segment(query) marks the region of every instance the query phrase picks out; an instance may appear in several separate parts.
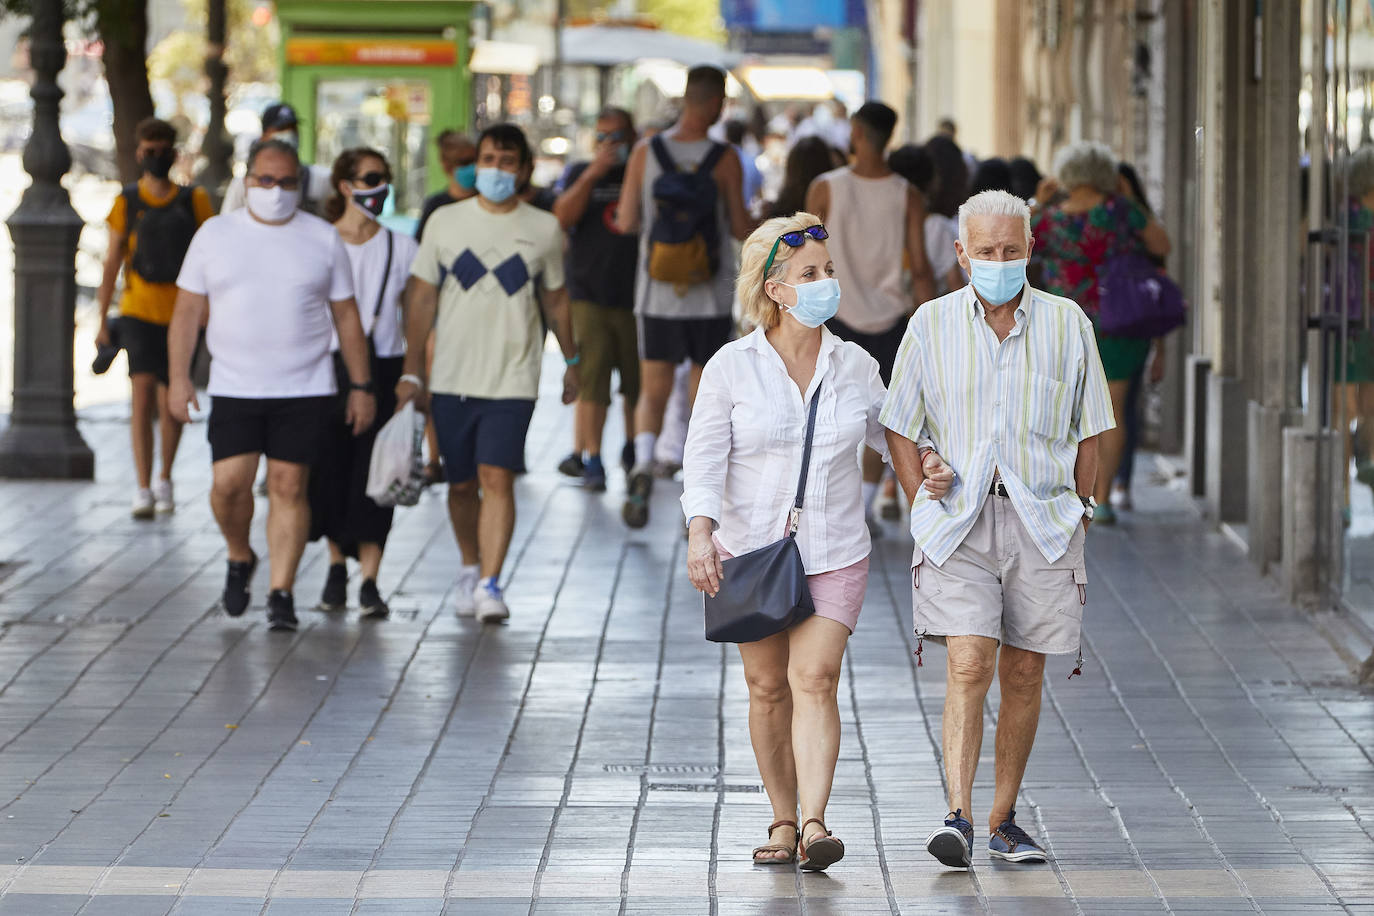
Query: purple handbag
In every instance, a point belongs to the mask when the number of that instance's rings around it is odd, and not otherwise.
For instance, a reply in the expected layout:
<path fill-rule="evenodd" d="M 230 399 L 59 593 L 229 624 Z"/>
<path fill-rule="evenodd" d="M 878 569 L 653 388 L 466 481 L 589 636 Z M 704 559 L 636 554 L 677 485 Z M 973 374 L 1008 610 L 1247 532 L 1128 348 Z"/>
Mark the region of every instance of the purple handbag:
<path fill-rule="evenodd" d="M 1098 283 L 1099 301 L 1098 329 L 1105 336 L 1151 339 L 1163 336 L 1186 323 L 1186 305 L 1182 292 L 1163 270 L 1142 253 L 1129 253 L 1111 257 L 1099 271 Z"/>

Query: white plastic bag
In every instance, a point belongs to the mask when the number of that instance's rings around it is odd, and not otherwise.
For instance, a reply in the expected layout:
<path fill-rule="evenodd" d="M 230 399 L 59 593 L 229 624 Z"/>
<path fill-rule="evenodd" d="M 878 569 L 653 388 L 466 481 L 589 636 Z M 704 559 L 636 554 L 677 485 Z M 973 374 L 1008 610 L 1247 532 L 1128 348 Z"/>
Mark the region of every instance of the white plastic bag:
<path fill-rule="evenodd" d="M 425 425 L 425 417 L 416 410 L 412 402 L 407 402 L 378 432 L 372 450 L 366 493 L 379 506 L 410 506 L 416 504 L 425 484 L 422 448 Z"/>

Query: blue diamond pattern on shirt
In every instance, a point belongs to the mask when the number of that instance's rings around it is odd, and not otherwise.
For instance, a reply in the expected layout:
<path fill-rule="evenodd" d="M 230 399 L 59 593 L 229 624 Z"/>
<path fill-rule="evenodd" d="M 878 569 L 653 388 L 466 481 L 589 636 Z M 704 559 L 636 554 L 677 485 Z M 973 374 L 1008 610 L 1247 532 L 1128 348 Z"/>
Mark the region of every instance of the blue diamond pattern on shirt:
<path fill-rule="evenodd" d="M 448 268 L 442 264 L 438 264 L 438 281 L 437 286 L 441 289 L 449 274 Z"/>
<path fill-rule="evenodd" d="M 530 277 L 527 267 L 522 257 L 518 254 L 514 254 L 495 268 L 493 273 L 508 296 L 513 295 L 529 281 Z"/>
<path fill-rule="evenodd" d="M 465 291 L 469 289 L 486 275 L 487 269 L 480 259 L 470 249 L 466 249 L 454 262 L 450 272 L 462 286 Z"/>

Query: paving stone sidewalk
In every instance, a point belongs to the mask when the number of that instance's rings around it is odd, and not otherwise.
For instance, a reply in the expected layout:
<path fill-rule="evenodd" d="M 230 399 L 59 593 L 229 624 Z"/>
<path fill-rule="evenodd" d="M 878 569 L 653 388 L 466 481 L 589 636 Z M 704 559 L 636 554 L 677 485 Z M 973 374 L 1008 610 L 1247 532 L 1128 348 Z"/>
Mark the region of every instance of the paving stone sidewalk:
<path fill-rule="evenodd" d="M 702 640 L 699 600 L 685 578 L 676 485 L 659 486 L 650 528 L 630 534 L 619 521 L 620 476 L 605 495 L 587 495 L 552 471 L 569 440 L 570 415 L 547 398 L 537 410 L 508 577 L 512 622 L 485 629 L 445 608 L 458 558 L 439 493 L 399 513 L 380 579 L 396 615 L 384 624 L 305 611 L 299 634 L 268 634 L 261 618 L 267 572 L 258 572 L 250 615 L 233 621 L 215 611 L 225 554 L 207 505 L 208 461 L 203 425 L 189 429 L 177 472 L 176 515 L 144 524 L 128 518 L 127 432 L 118 410 L 88 414 L 82 430 L 99 454 L 96 484 L 0 481 L 0 914 L 717 914 L 1374 912 L 1374 704 L 1308 618 L 1286 605 L 1227 541 L 1208 531 L 1177 487 L 1151 483 L 1117 529 L 1092 532 L 1084 677 L 1067 680 L 1071 658 L 1050 661 L 1041 727 L 1019 805 L 1020 820 L 1054 852 L 1050 866 L 992 866 L 980 841 L 972 872 L 946 871 L 924 853 L 922 839 L 945 813 L 938 756 L 944 654 L 928 646 L 918 670 L 909 633 L 909 541 L 894 524 L 875 552 L 869 596 L 839 685 L 844 734 L 829 821 L 849 853 L 828 875 L 752 867 L 748 856 L 770 819 L 748 742 L 746 694 L 737 652 Z M 308 551 L 296 597 L 306 607 L 319 593 L 327 560 L 317 544 Z M 992 773 L 990 731 L 975 795 L 975 825 L 985 820 Z"/>

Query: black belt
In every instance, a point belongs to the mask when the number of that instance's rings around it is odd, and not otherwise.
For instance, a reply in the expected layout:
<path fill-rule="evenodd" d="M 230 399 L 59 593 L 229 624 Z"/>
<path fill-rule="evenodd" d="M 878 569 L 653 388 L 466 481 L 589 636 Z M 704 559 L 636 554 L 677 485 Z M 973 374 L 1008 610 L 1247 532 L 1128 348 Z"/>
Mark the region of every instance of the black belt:
<path fill-rule="evenodd" d="M 1003 481 L 999 478 L 994 478 L 988 494 L 1003 498 L 1009 498 L 1009 494 Z"/>

